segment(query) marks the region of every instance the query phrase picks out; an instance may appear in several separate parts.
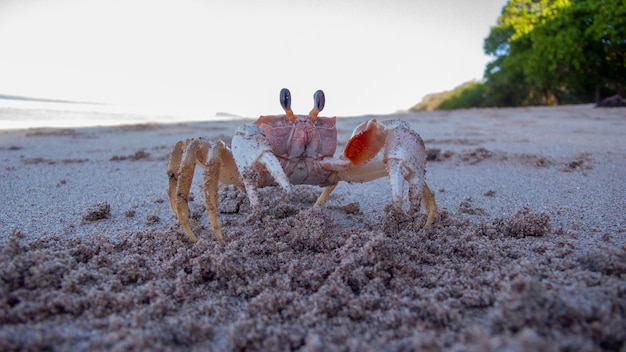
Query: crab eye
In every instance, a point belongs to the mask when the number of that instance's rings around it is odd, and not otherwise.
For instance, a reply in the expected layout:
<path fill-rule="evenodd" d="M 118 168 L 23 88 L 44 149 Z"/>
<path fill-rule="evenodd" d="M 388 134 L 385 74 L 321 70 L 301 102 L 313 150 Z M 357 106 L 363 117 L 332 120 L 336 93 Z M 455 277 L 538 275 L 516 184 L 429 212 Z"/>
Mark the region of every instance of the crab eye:
<path fill-rule="evenodd" d="M 314 108 L 318 111 L 322 111 L 325 105 L 325 96 L 323 91 L 321 90 L 317 90 L 314 94 Z"/>
<path fill-rule="evenodd" d="M 280 92 L 280 101 L 282 108 L 286 111 L 291 110 L 291 96 L 290 92 L 287 88 L 283 88 Z"/>

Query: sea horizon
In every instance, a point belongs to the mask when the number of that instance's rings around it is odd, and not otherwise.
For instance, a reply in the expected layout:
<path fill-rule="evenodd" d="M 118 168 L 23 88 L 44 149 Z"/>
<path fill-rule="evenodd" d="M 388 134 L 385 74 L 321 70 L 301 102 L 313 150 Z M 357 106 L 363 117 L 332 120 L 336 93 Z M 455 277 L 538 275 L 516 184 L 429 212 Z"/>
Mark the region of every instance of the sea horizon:
<path fill-rule="evenodd" d="M 41 128 L 62 128 L 111 126 L 133 124 L 162 123 L 175 123 L 205 121 L 215 121 L 247 119 L 252 118 L 224 112 L 216 112 L 203 106 L 187 107 L 178 106 L 173 102 L 164 102 L 159 106 L 151 106 L 146 104 L 128 105 L 41 98 L 34 98 L 12 95 L 0 95 L 0 130 L 7 130 Z"/>

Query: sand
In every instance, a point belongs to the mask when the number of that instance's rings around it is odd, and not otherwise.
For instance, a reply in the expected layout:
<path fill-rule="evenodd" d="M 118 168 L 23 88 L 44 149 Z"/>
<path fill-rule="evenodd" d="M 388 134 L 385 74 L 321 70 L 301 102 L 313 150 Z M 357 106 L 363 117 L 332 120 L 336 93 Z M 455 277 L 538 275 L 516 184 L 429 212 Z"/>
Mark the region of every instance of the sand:
<path fill-rule="evenodd" d="M 288 198 L 279 188 L 265 188 L 260 194 L 265 211 L 253 213 L 244 194 L 228 186 L 220 189 L 220 215 L 226 244 L 217 244 L 208 225 L 199 184 L 194 184 L 191 208 L 199 243 L 190 243 L 168 207 L 166 165 L 169 153 L 176 140 L 200 136 L 228 141 L 241 121 L 234 121 L 65 129 L 0 130 L 0 350 L 301 350 L 305 351 L 392 350 L 522 351 L 527 350 L 624 351 L 626 341 L 626 110 L 575 106 L 471 110 L 376 116 L 406 120 L 424 138 L 429 154 L 426 178 L 436 197 L 441 213 L 433 228 L 424 228 L 425 215 L 410 216 L 387 207 L 390 200 L 388 181 L 339 185 L 322 209 L 312 208 L 321 188 L 299 185 Z M 338 119 L 339 149 L 343 147 L 355 125 L 372 116 Z M 4 109 L 1 114 L 22 114 L 20 109 Z"/>

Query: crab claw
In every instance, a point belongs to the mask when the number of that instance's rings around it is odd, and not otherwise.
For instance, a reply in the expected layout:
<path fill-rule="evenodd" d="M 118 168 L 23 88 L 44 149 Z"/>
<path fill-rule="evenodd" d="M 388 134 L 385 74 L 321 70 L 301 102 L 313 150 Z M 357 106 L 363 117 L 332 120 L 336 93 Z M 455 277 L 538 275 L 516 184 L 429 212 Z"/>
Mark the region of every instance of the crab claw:
<path fill-rule="evenodd" d="M 342 155 L 338 158 L 327 158 L 321 161 L 321 166 L 326 169 L 336 171 L 340 180 L 351 182 L 367 182 L 387 175 L 391 189 L 393 205 L 401 209 L 405 199 L 404 195 L 408 190 L 409 206 L 409 211 L 415 213 L 420 210 L 421 203 L 424 203 L 425 209 L 428 216 L 426 226 L 430 226 L 436 218 L 437 210 L 434 196 L 425 181 L 426 150 L 422 139 L 406 122 L 395 120 L 388 120 L 379 122 L 373 119 L 357 126 Z M 315 205 L 322 205 L 335 186 L 331 186 L 326 188 Z M 376 157 L 382 150 L 382 159 Z"/>
<path fill-rule="evenodd" d="M 345 148 L 342 156 L 350 161 L 353 165 L 358 166 L 362 165 L 369 161 L 377 155 L 384 145 L 387 136 L 384 126 L 380 124 L 374 119 L 372 119 L 358 126 L 353 133 Z"/>

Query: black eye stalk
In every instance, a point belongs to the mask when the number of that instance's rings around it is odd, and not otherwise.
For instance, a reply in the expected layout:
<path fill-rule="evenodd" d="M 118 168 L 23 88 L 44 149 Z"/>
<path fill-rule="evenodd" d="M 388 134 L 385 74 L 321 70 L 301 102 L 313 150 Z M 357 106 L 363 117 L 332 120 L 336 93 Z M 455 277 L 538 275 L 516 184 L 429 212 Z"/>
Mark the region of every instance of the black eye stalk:
<path fill-rule="evenodd" d="M 317 90 L 314 94 L 314 110 L 316 110 L 320 113 L 322 111 L 325 105 L 325 96 L 323 91 L 321 90 Z"/>
<path fill-rule="evenodd" d="M 323 109 L 325 105 L 325 96 L 323 90 L 317 90 L 314 94 L 314 106 L 309 114 L 309 118 L 316 119 L 318 115 Z M 295 118 L 293 111 L 291 109 L 291 92 L 286 88 L 281 89 L 279 99 L 280 99 L 280 103 L 288 118 Z"/>
<path fill-rule="evenodd" d="M 294 113 L 291 109 L 291 95 L 290 91 L 286 88 L 282 88 L 280 92 L 280 103 L 286 114 L 287 118 L 291 119 L 295 119 Z"/>
<path fill-rule="evenodd" d="M 314 94 L 314 106 L 310 113 L 309 114 L 309 118 L 312 119 L 316 119 L 318 115 L 323 109 L 325 105 L 325 96 L 323 91 L 321 90 L 317 90 Z"/>
<path fill-rule="evenodd" d="M 291 110 L 291 94 L 289 90 L 290 89 L 284 88 L 280 90 L 280 101 L 282 108 L 286 111 Z"/>

